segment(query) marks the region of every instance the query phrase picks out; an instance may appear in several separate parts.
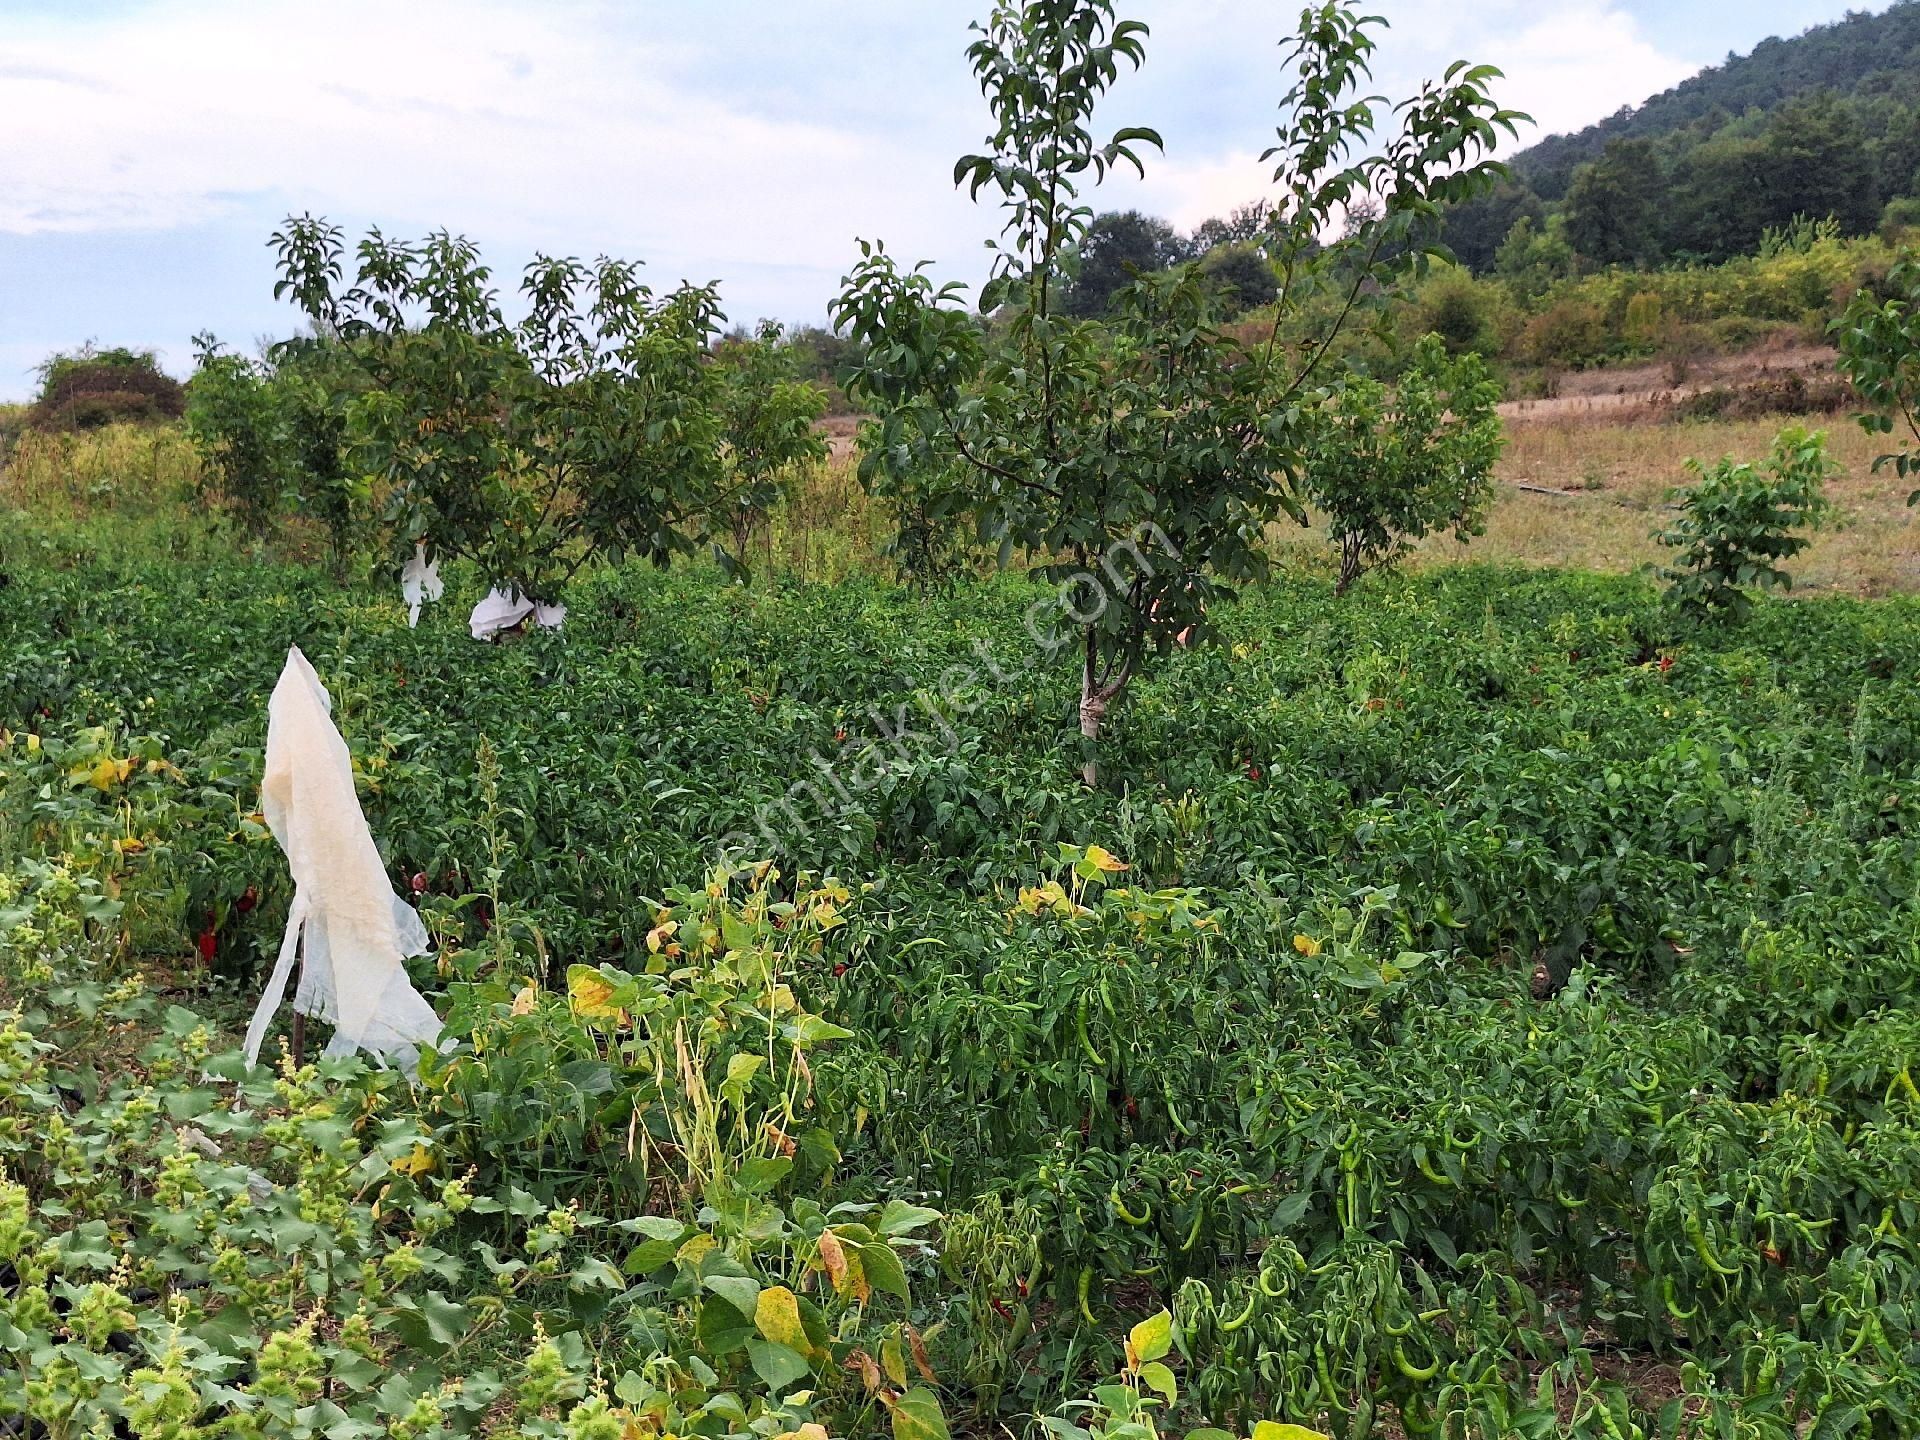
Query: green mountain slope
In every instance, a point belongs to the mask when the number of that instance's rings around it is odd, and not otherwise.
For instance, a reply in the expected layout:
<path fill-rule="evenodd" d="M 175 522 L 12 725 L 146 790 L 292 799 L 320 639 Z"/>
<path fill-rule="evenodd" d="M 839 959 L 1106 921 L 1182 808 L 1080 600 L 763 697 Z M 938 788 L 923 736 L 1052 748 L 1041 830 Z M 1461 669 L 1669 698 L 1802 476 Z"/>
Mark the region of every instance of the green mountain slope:
<path fill-rule="evenodd" d="M 1513 157 L 1514 185 L 1449 215 L 1446 240 L 1473 269 L 1489 269 L 1516 221 L 1527 217 L 1537 230 L 1558 214 L 1576 251 L 1599 263 L 1657 264 L 1679 259 L 1719 259 L 1754 248 L 1766 228 L 1786 225 L 1796 216 L 1835 217 L 1844 233 L 1864 233 L 1878 224 L 1888 203 L 1920 194 L 1920 0 L 1902 0 L 1879 14 L 1857 13 L 1790 39 L 1773 39 L 1577 133 L 1548 137 Z"/>

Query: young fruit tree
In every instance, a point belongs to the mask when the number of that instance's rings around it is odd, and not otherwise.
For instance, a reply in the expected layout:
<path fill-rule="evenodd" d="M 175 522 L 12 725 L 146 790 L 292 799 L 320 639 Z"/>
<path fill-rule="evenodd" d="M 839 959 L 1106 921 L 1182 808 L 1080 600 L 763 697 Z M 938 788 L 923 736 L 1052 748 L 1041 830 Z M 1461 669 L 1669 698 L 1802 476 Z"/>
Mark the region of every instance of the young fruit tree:
<path fill-rule="evenodd" d="M 1492 485 L 1491 472 L 1504 440 L 1495 407 L 1501 389 L 1475 353 L 1449 358 L 1443 338 L 1430 333 L 1415 346 L 1408 369 L 1391 386 L 1362 375 L 1345 378 L 1322 405 L 1305 461 L 1304 491 L 1313 508 L 1324 515 L 1339 553 L 1338 593 L 1345 594 L 1364 571 L 1391 567 L 1429 533 L 1450 529 L 1462 541 L 1481 532 Z"/>
<path fill-rule="evenodd" d="M 765 525 L 772 508 L 790 492 L 802 465 L 825 458 L 827 441 L 814 427 L 826 407 L 826 393 L 817 385 L 793 375 L 791 360 L 781 351 L 781 328 L 776 321 L 762 321 L 752 336 L 729 336 L 716 347 L 715 362 L 721 378 L 719 396 L 729 497 L 717 519 L 733 544 L 731 553 L 721 552 L 732 568 L 744 569 L 753 532 Z"/>
<path fill-rule="evenodd" d="M 1792 578 L 1781 566 L 1811 543 L 1803 531 L 1819 525 L 1832 511 L 1823 486 L 1838 467 L 1826 453 L 1824 433 L 1793 426 L 1779 432 L 1767 460 L 1759 465 L 1723 458 L 1710 468 L 1693 458 L 1686 462 L 1698 483 L 1678 493 L 1681 517 L 1655 539 L 1679 552 L 1675 566 L 1662 570 L 1670 602 L 1699 619 L 1743 620 L 1753 607 L 1749 589 L 1790 588 Z"/>
<path fill-rule="evenodd" d="M 787 429 L 765 439 L 752 467 L 729 462 L 723 413 L 724 375 L 709 353 L 722 319 L 714 288 L 685 284 L 656 297 L 629 261 L 535 257 L 519 285 L 525 318 L 509 324 L 488 270 L 469 241 L 442 231 L 417 244 L 395 241 L 374 230 L 357 246 L 354 282 L 345 284 L 346 258 L 340 228 L 305 215 L 291 220 L 273 237 L 281 272 L 275 295 L 292 297 L 320 335 L 336 338 L 360 368 L 362 388 L 348 409 L 348 449 L 360 472 L 373 477 L 397 553 L 465 556 L 502 594 L 545 605 L 589 558 L 640 555 L 660 563 L 694 548 L 737 499 L 765 483 L 762 468 L 810 452 L 811 437 Z"/>
<path fill-rule="evenodd" d="M 1251 348 L 1224 327 L 1218 292 L 1191 262 L 1137 278 L 1113 296 L 1105 320 L 1078 320 L 1061 311 L 1093 213 L 1083 192 L 1120 164 L 1145 172 L 1140 154 L 1161 142 L 1150 128 L 1095 132 L 1094 111 L 1123 68 L 1143 62 L 1146 26 L 1117 18 L 1111 0 L 1032 0 L 996 5 L 968 52 L 995 124 L 985 151 L 958 161 L 955 181 L 997 197 L 1005 222 L 978 304 L 984 324 L 967 314 L 958 283 L 936 286 L 924 267 L 902 266 L 879 242 L 867 242 L 834 307 L 837 325 L 868 348 L 851 388 L 875 416 L 860 465 L 863 483 L 912 514 L 927 486 L 1008 563 L 1016 547 L 1039 558 L 1038 573 L 1058 584 L 1081 662 L 1080 728 L 1090 784 L 1103 720 L 1144 661 L 1189 628 L 1204 639 L 1208 601 L 1266 573 L 1265 527 L 1279 516 L 1304 516 L 1296 487 L 1331 347 L 1353 317 L 1427 262 L 1442 205 L 1488 188 L 1502 172 L 1490 151 L 1523 117 L 1495 106 L 1486 89 L 1496 70 L 1459 64 L 1397 107 L 1363 93 L 1379 23 L 1331 2 L 1308 7 L 1282 57 L 1294 76 L 1267 159 L 1279 194 L 1256 240 L 1281 276 L 1269 329 Z"/>

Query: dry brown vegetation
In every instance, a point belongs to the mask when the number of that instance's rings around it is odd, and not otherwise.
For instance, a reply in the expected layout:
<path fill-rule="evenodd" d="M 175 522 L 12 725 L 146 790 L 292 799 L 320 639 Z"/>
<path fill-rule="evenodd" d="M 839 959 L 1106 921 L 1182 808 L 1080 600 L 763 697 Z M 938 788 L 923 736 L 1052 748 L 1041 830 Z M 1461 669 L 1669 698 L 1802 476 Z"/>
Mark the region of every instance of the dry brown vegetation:
<path fill-rule="evenodd" d="M 1665 560 L 1651 534 L 1666 523 L 1669 490 L 1688 481 L 1686 458 L 1764 457 L 1776 431 L 1795 417 L 1663 424 L 1644 411 L 1601 402 L 1590 410 L 1577 402 L 1614 393 L 1602 381 L 1588 380 L 1589 394 L 1566 396 L 1573 404 L 1508 409 L 1508 444 L 1497 471 L 1501 483 L 1485 534 L 1465 547 L 1444 536 L 1426 543 L 1413 564 L 1485 560 L 1630 572 Z M 151 523 L 192 495 L 198 466 L 179 430 L 115 426 L 87 435 L 22 435 L 0 470 L 0 507 L 71 517 L 108 509 Z M 1800 416 L 1800 422 L 1826 431 L 1831 452 L 1843 468 L 1830 487 L 1840 517 L 1793 566 L 1798 592 L 1868 595 L 1920 591 L 1920 538 L 1905 502 L 1906 487 L 1889 471 L 1871 473 L 1880 444 L 1844 415 Z M 851 421 L 832 422 L 832 457 L 806 478 L 753 547 L 762 566 L 770 551 L 776 568 L 815 580 L 834 580 L 855 572 L 891 573 L 882 555 L 890 517 L 858 487 Z M 1332 566 L 1324 533 L 1287 526 L 1275 538 L 1289 565 Z M 297 523 L 283 537 L 283 549 L 304 554 L 319 542 Z"/>

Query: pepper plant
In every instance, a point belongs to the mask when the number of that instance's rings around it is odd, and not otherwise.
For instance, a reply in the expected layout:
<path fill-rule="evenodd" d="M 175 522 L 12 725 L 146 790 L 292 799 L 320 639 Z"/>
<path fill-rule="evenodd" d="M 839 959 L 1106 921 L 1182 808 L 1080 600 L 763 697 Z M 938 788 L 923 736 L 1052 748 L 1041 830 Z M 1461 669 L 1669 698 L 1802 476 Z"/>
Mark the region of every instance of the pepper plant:
<path fill-rule="evenodd" d="M 1363 90 L 1379 24 L 1332 0 L 1307 8 L 1282 57 L 1295 74 L 1267 160 L 1280 195 L 1258 239 L 1283 278 L 1265 338 L 1250 348 L 1225 327 L 1216 292 L 1191 264 L 1139 278 L 1115 296 L 1109 322 L 1071 319 L 1059 306 L 1094 215 L 1082 190 L 1162 144 L 1155 130 L 1128 126 L 1101 137 L 1093 113 L 1124 67 L 1142 64 L 1147 27 L 1117 18 L 1112 0 L 1032 0 L 996 5 L 967 52 L 995 122 L 985 150 L 957 162 L 955 181 L 997 196 L 1006 221 L 978 302 L 984 325 L 966 315 L 959 283 L 937 285 L 924 268 L 903 266 L 879 242 L 867 242 L 835 306 L 835 322 L 868 350 L 852 392 L 876 414 L 860 469 L 863 483 L 906 508 L 931 484 L 950 514 L 969 519 L 1006 564 L 1016 547 L 1039 559 L 1038 573 L 1060 585 L 1066 632 L 1081 657 L 1080 727 L 1090 785 L 1102 722 L 1149 654 L 1208 634 L 1207 601 L 1267 572 L 1264 529 L 1281 515 L 1304 519 L 1297 479 L 1331 347 L 1355 314 L 1426 263 L 1441 205 L 1478 193 L 1502 173 L 1490 150 L 1524 116 L 1496 107 L 1486 88 L 1498 71 L 1459 64 L 1392 110 Z M 1300 323 L 1310 301 L 1328 318 L 1317 327 Z"/>

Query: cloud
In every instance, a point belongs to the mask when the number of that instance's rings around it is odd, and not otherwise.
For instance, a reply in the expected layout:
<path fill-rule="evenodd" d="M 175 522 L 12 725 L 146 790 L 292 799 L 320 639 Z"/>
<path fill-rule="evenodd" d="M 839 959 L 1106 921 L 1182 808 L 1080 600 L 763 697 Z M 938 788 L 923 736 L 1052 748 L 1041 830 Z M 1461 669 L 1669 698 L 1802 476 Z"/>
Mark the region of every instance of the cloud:
<path fill-rule="evenodd" d="M 254 0 L 153 5 L 105 25 L 61 18 L 16 24 L 0 86 L 10 137 L 0 162 L 0 229 L 21 233 L 165 228 L 198 223 L 269 198 L 288 208 L 377 216 L 393 228 L 446 224 L 520 242 L 566 234 L 575 248 L 610 246 L 716 263 L 762 257 L 827 268 L 844 263 L 851 220 L 882 218 L 900 160 L 885 134 L 854 134 L 790 114 L 776 120 L 739 111 L 676 77 L 676 53 L 616 34 L 599 7 L 572 2 L 529 7 L 428 0 L 338 0 L 324 9 Z"/>
<path fill-rule="evenodd" d="M 1530 113 L 1537 128 L 1522 135 L 1523 144 L 1546 135 L 1575 131 L 1677 84 L 1700 68 L 1697 63 L 1664 53 L 1642 34 L 1633 16 L 1616 7 L 1597 3 L 1570 5 L 1503 34 L 1490 35 L 1478 55 L 1506 72 L 1498 93 L 1504 105 Z"/>
<path fill-rule="evenodd" d="M 532 249 L 644 259 L 654 282 L 720 279 L 731 315 L 821 319 L 860 237 L 883 237 L 897 255 L 938 260 L 943 274 L 978 279 L 999 216 L 952 190 L 953 157 L 976 147 L 989 122 L 960 51 L 982 0 L 802 0 L 701 0 L 699 7 L 633 6 L 613 0 L 328 0 L 137 0 L 106 17 L 81 7 L 37 7 L 9 18 L 0 81 L 9 142 L 0 149 L 0 236 L 13 237 L 14 285 L 0 342 L 113 332 L 153 295 L 148 332 L 177 357 L 202 323 L 245 335 L 291 325 L 291 312 L 269 302 L 262 243 L 279 215 L 304 209 L 410 236 L 441 225 L 473 235 L 507 284 Z M 1126 8 L 1154 25 L 1146 70 L 1123 78 L 1102 121 L 1158 124 L 1169 146 L 1142 181 L 1121 180 L 1088 197 L 1097 208 L 1145 207 L 1188 228 L 1270 189 L 1258 158 L 1286 83 L 1277 46 L 1293 13 L 1266 0 L 1138 0 Z M 1401 96 L 1456 57 L 1491 60 L 1509 73 L 1497 95 L 1554 130 L 1582 125 L 1668 85 L 1694 67 L 1654 47 L 1615 0 L 1484 0 L 1473 8 L 1407 0 L 1374 0 L 1393 22 L 1376 58 L 1378 88 Z M 188 266 L 156 237 L 218 234 L 240 265 Z M 78 262 L 111 255 L 110 273 Z"/>

